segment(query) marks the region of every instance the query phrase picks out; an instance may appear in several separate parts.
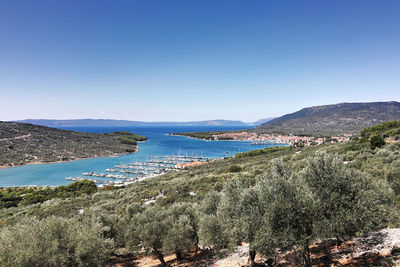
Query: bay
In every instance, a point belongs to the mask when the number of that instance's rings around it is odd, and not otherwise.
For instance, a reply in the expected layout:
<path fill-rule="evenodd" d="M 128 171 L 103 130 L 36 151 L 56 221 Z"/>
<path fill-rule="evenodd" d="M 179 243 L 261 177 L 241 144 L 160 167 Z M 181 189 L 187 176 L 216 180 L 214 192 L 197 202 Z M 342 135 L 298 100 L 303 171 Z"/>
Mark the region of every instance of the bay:
<path fill-rule="evenodd" d="M 105 128 L 99 127 L 77 127 L 62 128 L 83 132 L 102 133 L 120 131 L 128 131 L 148 137 L 148 141 L 139 144 L 139 151 L 135 153 L 121 155 L 116 157 L 106 157 L 85 159 L 67 162 L 57 163 L 28 165 L 10 168 L 0 169 L 0 186 L 23 186 L 27 185 L 50 186 L 67 185 L 70 181 L 65 180 L 66 177 L 82 176 L 82 172 L 87 172 L 94 171 L 104 173 L 106 168 L 111 168 L 115 165 L 146 161 L 150 156 L 161 155 L 170 155 L 183 154 L 213 158 L 222 158 L 226 156 L 233 156 L 239 152 L 244 152 L 267 147 L 272 145 L 250 145 L 250 142 L 240 141 L 209 141 L 201 140 L 180 136 L 172 136 L 167 133 L 207 131 L 234 130 L 245 129 L 241 127 L 213 126 L 205 127 L 203 126 L 179 126 L 175 127 L 109 127 Z"/>

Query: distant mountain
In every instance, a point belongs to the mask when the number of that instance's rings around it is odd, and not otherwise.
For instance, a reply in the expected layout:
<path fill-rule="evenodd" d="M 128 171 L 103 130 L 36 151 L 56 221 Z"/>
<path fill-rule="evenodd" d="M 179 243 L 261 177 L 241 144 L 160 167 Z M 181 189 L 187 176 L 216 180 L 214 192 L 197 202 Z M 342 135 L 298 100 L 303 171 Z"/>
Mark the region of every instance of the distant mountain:
<path fill-rule="evenodd" d="M 240 121 L 224 120 L 213 120 L 201 121 L 179 122 L 150 122 L 134 121 L 124 120 L 102 119 L 86 119 L 64 120 L 30 119 L 25 120 L 20 120 L 16 122 L 28 123 L 45 126 L 52 127 L 129 127 L 152 126 L 248 126 L 249 124 Z"/>
<path fill-rule="evenodd" d="M 251 125 L 255 125 L 257 126 L 265 123 L 270 121 L 274 119 L 276 117 L 270 117 L 266 118 L 260 119 L 252 123 L 251 124 Z"/>
<path fill-rule="evenodd" d="M 255 131 L 262 132 L 272 132 L 301 134 L 322 135 L 331 135 L 349 133 L 358 133 L 361 129 L 392 120 L 400 120 L 400 103 L 392 101 L 390 102 L 352 103 L 342 103 L 331 105 L 317 106 L 305 108 L 299 111 L 276 118 L 257 127 Z"/>

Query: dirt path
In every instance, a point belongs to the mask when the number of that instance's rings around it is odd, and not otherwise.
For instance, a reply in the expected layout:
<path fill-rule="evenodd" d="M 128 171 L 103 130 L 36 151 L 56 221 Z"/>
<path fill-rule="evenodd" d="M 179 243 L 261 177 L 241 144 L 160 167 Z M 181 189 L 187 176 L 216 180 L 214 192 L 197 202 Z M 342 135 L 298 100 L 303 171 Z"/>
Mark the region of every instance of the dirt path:
<path fill-rule="evenodd" d="M 345 267 L 366 266 L 400 266 L 400 229 L 394 228 L 388 228 L 377 232 L 345 242 L 341 246 L 337 246 L 336 240 L 329 240 L 313 244 L 310 248 L 312 264 L 314 267 L 329 266 L 341 266 Z M 248 261 L 248 243 L 238 247 L 236 252 L 230 254 L 221 259 L 217 259 L 212 251 L 203 251 L 196 255 L 193 253 L 186 254 L 183 262 L 178 262 L 174 255 L 168 255 L 164 258 L 169 266 L 183 267 L 196 266 L 229 267 L 233 267 L 246 266 Z M 107 266 L 109 267 L 148 266 L 157 267 L 161 266 L 156 256 L 150 256 L 142 255 L 135 257 L 114 257 Z M 293 251 L 279 253 L 275 258 L 276 262 L 271 265 L 284 267 L 295 266 L 301 266 L 299 259 Z M 258 255 L 256 259 L 257 266 L 266 266 L 267 258 L 263 258 Z"/>
<path fill-rule="evenodd" d="M 19 139 L 28 138 L 32 135 L 30 133 L 25 135 L 19 136 L 18 136 L 10 138 L 6 138 L 0 139 L 0 141 L 6 141 Z"/>

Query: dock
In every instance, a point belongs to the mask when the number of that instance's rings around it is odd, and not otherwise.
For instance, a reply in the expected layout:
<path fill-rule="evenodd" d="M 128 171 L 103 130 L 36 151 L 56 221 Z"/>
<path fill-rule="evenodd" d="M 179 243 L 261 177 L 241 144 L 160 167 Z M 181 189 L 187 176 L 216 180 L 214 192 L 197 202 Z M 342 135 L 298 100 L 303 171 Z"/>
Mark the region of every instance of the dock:
<path fill-rule="evenodd" d="M 105 169 L 105 173 L 93 171 L 82 173 L 82 176 L 64 178 L 67 180 L 72 181 L 87 180 L 92 181 L 101 186 L 107 185 L 120 186 L 126 185 L 160 175 L 162 175 L 188 166 L 192 166 L 208 162 L 210 159 L 206 157 L 200 156 L 176 155 L 169 155 L 161 156 L 151 156 L 144 162 L 134 162 L 116 165 L 110 168 Z"/>

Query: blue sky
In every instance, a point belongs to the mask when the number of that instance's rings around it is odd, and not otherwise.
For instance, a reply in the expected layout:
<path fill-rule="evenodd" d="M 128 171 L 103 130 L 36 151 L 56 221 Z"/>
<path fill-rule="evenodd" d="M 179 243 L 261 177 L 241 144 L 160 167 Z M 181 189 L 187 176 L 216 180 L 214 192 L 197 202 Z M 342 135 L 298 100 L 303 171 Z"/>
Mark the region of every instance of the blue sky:
<path fill-rule="evenodd" d="M 400 1 L 339 0 L 335 1 L 234 1 L 155 1 L 151 0 L 135 1 L 87 1 L 40 1 L 5 0 L 0 2 L 0 120 L 12 120 L 30 118 L 107 118 L 150 121 L 179 121 L 221 119 L 232 119 L 254 121 L 260 118 L 286 114 L 308 106 L 346 102 L 400 100 Z"/>

